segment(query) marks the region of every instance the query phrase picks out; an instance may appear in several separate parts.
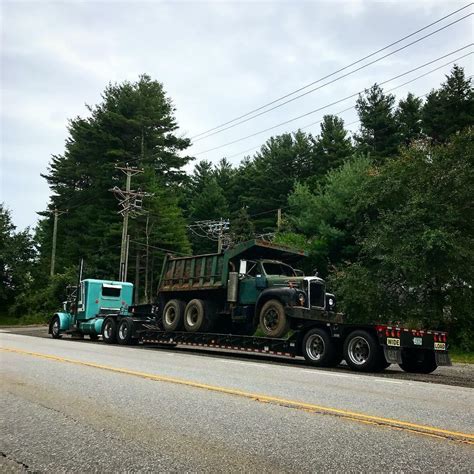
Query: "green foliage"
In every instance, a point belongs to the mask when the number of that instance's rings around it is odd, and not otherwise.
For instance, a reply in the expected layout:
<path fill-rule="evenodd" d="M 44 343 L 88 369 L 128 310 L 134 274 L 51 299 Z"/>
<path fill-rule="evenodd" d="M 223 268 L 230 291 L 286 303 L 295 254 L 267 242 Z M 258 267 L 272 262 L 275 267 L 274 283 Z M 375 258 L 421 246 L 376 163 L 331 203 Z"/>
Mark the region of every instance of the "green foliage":
<path fill-rule="evenodd" d="M 395 115 L 399 134 L 403 144 L 407 145 L 422 138 L 422 100 L 411 93 L 408 93 L 407 97 L 399 102 Z"/>
<path fill-rule="evenodd" d="M 231 221 L 230 232 L 231 232 L 232 240 L 235 243 L 244 242 L 253 239 L 255 235 L 255 229 L 253 224 L 249 216 L 246 208 L 242 207 Z"/>

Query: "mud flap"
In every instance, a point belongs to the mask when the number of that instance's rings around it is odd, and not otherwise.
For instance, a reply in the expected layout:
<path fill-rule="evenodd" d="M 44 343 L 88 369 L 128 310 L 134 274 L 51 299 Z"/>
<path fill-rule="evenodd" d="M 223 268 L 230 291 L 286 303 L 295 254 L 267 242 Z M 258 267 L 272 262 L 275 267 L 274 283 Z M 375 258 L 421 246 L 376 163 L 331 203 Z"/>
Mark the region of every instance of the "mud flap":
<path fill-rule="evenodd" d="M 386 361 L 392 364 L 398 364 L 402 363 L 402 357 L 400 348 L 396 347 L 392 347 L 384 346 L 384 354 Z"/>
<path fill-rule="evenodd" d="M 446 352 L 436 352 L 435 350 L 435 358 L 437 366 L 452 366 L 452 362 L 451 361 L 448 353 Z"/>

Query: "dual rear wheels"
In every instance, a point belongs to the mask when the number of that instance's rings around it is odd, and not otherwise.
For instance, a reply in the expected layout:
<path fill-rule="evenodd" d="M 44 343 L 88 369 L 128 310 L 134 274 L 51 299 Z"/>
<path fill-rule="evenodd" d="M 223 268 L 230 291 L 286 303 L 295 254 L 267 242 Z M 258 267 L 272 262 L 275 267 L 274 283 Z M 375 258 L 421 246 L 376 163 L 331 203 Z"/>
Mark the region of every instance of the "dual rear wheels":
<path fill-rule="evenodd" d="M 104 342 L 110 344 L 130 345 L 138 343 L 138 339 L 133 337 L 133 320 L 130 318 L 123 318 L 118 321 L 115 318 L 109 317 L 105 319 L 102 328 L 102 337 Z"/>
<path fill-rule="evenodd" d="M 210 331 L 214 325 L 216 312 L 216 308 L 209 302 L 198 299 L 193 299 L 187 303 L 174 299 L 167 302 L 164 308 L 162 323 L 165 331 L 176 331 L 184 328 L 187 332 L 203 332 Z"/>

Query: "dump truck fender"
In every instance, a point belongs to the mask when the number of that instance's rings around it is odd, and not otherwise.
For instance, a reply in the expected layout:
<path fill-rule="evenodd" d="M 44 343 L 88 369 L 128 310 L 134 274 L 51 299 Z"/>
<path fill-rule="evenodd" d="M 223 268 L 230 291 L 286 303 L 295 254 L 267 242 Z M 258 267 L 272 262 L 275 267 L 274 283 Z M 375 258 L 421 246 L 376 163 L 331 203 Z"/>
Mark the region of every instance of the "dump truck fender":
<path fill-rule="evenodd" d="M 296 302 L 296 297 L 297 291 L 295 288 L 285 287 L 279 288 L 269 288 L 262 291 L 258 298 L 256 302 L 255 311 L 255 315 L 258 317 L 260 310 L 264 303 L 271 299 L 276 299 L 286 306 Z"/>

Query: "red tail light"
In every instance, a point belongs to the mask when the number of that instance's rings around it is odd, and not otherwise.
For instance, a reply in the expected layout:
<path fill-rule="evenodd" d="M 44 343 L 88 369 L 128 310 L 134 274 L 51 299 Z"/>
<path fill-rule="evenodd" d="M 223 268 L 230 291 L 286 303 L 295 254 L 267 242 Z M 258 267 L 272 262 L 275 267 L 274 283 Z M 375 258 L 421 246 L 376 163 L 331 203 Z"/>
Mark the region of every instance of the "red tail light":
<path fill-rule="evenodd" d="M 388 330 L 387 329 L 385 333 L 386 337 L 390 337 L 390 331 Z"/>
<path fill-rule="evenodd" d="M 401 334 L 400 330 L 397 330 L 397 336 L 399 339 Z"/>
<path fill-rule="evenodd" d="M 438 338 L 436 334 L 434 336 L 434 341 L 437 342 L 438 340 Z"/>

